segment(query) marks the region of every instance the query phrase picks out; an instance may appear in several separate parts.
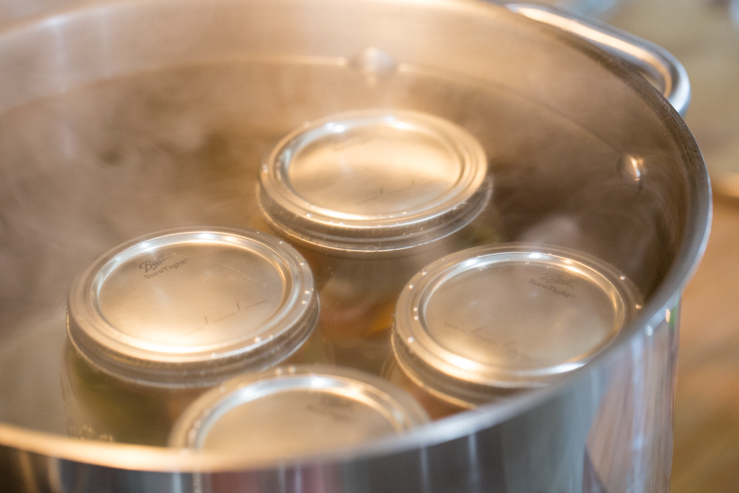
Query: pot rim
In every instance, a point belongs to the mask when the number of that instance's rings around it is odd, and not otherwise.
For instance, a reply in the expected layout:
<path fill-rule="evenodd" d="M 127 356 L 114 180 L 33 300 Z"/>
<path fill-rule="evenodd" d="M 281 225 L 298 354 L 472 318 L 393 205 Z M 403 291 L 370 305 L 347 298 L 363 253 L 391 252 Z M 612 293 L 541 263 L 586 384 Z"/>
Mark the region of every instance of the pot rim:
<path fill-rule="evenodd" d="M 680 151 L 686 163 L 688 197 L 685 227 L 681 244 L 670 269 L 637 317 L 621 331 L 621 335 L 609 350 L 598 356 L 585 368 L 577 370 L 557 384 L 520 395 L 503 404 L 487 405 L 440 420 L 399 436 L 394 436 L 351 448 L 283 461 L 267 461 L 259 463 L 224 454 L 138 445 L 87 441 L 29 429 L 0 422 L 0 446 L 60 459 L 117 468 L 166 472 L 212 472 L 250 469 L 311 463 L 337 463 L 383 455 L 395 454 L 456 439 L 495 425 L 538 406 L 589 376 L 589 372 L 603 364 L 607 358 L 649 327 L 655 327 L 665 319 L 665 310 L 679 305 L 680 293 L 695 271 L 707 245 L 712 213 L 711 188 L 706 167 L 696 142 L 683 120 L 658 91 L 622 60 L 570 34 L 510 12 L 504 6 L 488 4 L 477 0 L 401 0 L 406 4 L 423 4 L 489 18 L 505 15 L 513 21 L 524 23 L 529 29 L 538 30 L 602 63 L 609 71 L 629 85 L 662 120 L 664 127 L 680 145 Z M 33 28 L 42 22 L 50 22 L 58 17 L 80 15 L 95 9 L 108 8 L 133 8 L 150 0 L 88 0 L 71 7 L 57 9 L 10 24 L 0 29 L 0 40 L 15 32 Z M 397 0 L 366 0 L 376 2 L 397 2 Z M 160 3 L 181 1 L 177 0 L 156 0 Z"/>

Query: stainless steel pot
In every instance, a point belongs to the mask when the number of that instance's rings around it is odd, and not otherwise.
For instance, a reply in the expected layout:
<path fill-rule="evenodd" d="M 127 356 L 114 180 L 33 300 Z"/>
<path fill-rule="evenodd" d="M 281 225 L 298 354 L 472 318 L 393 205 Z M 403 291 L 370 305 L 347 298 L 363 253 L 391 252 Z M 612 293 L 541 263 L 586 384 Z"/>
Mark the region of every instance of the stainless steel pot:
<path fill-rule="evenodd" d="M 488 5 L 471 1 L 299 0 L 257 1 L 132 0 L 88 5 L 6 27 L 0 34 L 0 337 L 0 490 L 5 491 L 321 491 L 668 491 L 671 456 L 671 422 L 680 293 L 704 249 L 710 218 L 710 187 L 700 152 L 678 113 L 688 108 L 689 87 L 682 67 L 665 51 L 626 35 L 541 7 Z M 64 335 L 65 295 L 76 272 L 113 245 L 153 230 L 196 224 L 245 226 L 257 216 L 254 188 L 259 165 L 282 136 L 305 122 L 338 112 L 371 108 L 419 110 L 449 119 L 475 136 L 485 148 L 494 182 L 493 198 L 508 239 L 577 248 L 614 266 L 632 280 L 647 301 L 636 320 L 621 332 L 611 349 L 558 384 L 441 420 L 411 433 L 350 449 L 290 460 L 262 462 L 231 456 L 67 438 L 58 385 Z M 667 100 L 639 74 L 652 78 Z"/>

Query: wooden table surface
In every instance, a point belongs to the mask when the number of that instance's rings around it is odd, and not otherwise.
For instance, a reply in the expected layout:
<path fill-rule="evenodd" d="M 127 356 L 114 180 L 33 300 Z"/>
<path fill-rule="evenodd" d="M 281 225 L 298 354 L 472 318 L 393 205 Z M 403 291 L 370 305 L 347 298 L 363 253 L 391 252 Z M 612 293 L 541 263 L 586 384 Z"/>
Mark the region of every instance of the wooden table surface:
<path fill-rule="evenodd" d="M 675 419 L 674 450 L 672 480 L 672 493 L 721 492 L 731 493 L 739 492 L 739 202 L 723 199 L 716 199 L 712 232 L 703 261 L 684 294 L 682 312 Z"/>

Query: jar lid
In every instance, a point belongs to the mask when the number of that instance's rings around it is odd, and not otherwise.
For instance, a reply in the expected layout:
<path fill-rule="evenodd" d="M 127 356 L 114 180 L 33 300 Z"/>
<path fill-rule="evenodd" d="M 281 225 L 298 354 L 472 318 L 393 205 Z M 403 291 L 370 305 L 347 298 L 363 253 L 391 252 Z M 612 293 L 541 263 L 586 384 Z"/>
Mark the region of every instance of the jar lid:
<path fill-rule="evenodd" d="M 570 249 L 530 244 L 499 244 L 478 247 L 458 252 L 433 263 L 412 278 L 402 291 L 396 306 L 393 347 L 399 365 L 416 382 L 452 402 L 468 407 L 490 401 L 491 397 L 506 390 L 545 386 L 561 375 L 584 365 L 609 344 L 641 307 L 642 301 L 635 287 L 611 266 L 593 257 Z"/>
<path fill-rule="evenodd" d="M 263 460 L 286 458 L 331 451 L 390 435 L 403 433 L 428 421 L 428 416 L 416 401 L 403 390 L 388 381 L 360 371 L 319 365 L 271 369 L 258 374 L 248 374 L 233 379 L 201 396 L 181 416 L 175 424 L 170 436 L 170 446 L 231 453 Z"/>
<path fill-rule="evenodd" d="M 308 337 L 316 324 L 319 308 L 311 271 L 302 256 L 283 241 L 259 231 L 221 228 L 175 230 L 149 235 L 118 246 L 98 259 L 73 282 L 68 301 L 68 331 L 71 342 L 90 363 L 118 377 L 158 385 L 205 385 L 238 371 L 259 370 L 275 365 L 293 353 Z"/>
<path fill-rule="evenodd" d="M 491 196 L 491 182 L 487 177 L 487 164 L 484 149 L 472 135 L 452 122 L 425 113 L 395 110 L 367 110 L 334 115 L 308 124 L 288 134 L 275 148 L 260 173 L 260 206 L 273 227 L 305 245 L 342 252 L 389 252 L 414 247 L 449 235 L 469 223 L 481 212 Z"/>

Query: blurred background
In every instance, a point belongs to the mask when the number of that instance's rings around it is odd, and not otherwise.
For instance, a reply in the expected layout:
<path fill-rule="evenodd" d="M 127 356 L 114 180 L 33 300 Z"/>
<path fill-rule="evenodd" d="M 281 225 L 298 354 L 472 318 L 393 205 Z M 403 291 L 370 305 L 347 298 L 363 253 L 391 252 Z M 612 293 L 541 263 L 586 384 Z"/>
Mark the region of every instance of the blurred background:
<path fill-rule="evenodd" d="M 522 3 L 541 3 L 595 18 L 653 42 L 667 49 L 681 61 L 690 76 L 693 98 L 686 120 L 702 150 L 712 178 L 714 190 L 714 219 L 712 233 L 704 259 L 684 295 L 676 403 L 672 489 L 673 493 L 714 492 L 739 492 L 739 337 L 739 217 L 739 0 L 530 0 Z M 85 3 L 73 0 L 0 0 L 0 26 L 41 14 L 47 10 L 63 8 L 73 3 Z"/>

